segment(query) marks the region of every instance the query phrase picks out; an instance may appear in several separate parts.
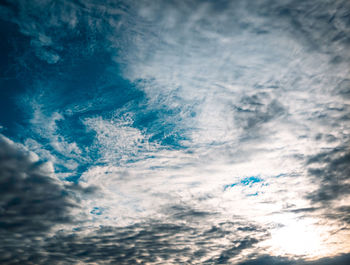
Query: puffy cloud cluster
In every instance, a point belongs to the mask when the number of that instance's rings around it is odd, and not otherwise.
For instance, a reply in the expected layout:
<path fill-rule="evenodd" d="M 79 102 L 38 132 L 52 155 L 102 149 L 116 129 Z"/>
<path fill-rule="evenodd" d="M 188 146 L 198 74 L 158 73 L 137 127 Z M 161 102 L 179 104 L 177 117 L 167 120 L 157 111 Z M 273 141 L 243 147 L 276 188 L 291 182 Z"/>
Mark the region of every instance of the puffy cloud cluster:
<path fill-rule="evenodd" d="M 78 185 L 71 185 L 58 180 L 53 174 L 52 165 L 39 160 L 38 156 L 28 150 L 20 144 L 16 144 L 4 136 L 0 135 L 0 220 L 0 262 L 6 264 L 20 264 L 22 260 L 31 264 L 35 263 L 35 253 L 36 249 L 40 249 L 44 243 L 45 238 L 53 236 L 55 231 L 57 231 L 61 226 L 75 223 L 76 219 L 73 212 L 79 209 L 79 198 L 81 194 L 87 194 L 93 192 L 93 189 L 83 188 Z"/>

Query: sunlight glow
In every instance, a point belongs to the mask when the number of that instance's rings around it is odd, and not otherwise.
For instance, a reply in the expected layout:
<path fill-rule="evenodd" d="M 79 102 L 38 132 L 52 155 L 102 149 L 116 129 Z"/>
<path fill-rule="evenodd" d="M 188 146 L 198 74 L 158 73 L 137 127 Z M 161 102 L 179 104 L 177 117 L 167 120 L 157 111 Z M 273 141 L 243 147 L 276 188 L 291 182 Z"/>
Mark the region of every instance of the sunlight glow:
<path fill-rule="evenodd" d="M 315 255 L 320 250 L 321 246 L 321 239 L 319 234 L 314 229 L 314 227 L 307 227 L 300 223 L 296 222 L 296 223 L 289 225 L 277 230 L 273 235 L 273 239 L 280 248 L 283 254 L 306 255 Z"/>
<path fill-rule="evenodd" d="M 282 255 L 301 256 L 307 259 L 316 259 L 332 253 L 332 249 L 326 247 L 328 228 L 316 225 L 316 220 L 302 220 L 288 219 L 283 222 L 283 226 L 272 230 L 271 239 L 265 242 L 266 245 L 274 255 Z"/>

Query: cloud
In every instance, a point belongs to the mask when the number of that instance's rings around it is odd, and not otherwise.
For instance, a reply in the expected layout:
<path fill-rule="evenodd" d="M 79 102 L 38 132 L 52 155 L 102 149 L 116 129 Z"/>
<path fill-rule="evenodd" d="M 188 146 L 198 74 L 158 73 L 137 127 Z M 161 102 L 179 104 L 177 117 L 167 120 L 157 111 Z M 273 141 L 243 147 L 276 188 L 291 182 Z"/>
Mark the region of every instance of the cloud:
<path fill-rule="evenodd" d="M 172 264 L 186 263 L 193 264 L 221 264 L 224 259 L 226 263 L 232 258 L 239 256 L 242 251 L 251 247 L 259 239 L 251 238 L 241 238 L 237 239 L 234 232 L 224 231 L 225 225 L 228 229 L 230 224 L 221 223 L 221 227 L 205 228 L 193 227 L 183 222 L 178 224 L 174 223 L 161 222 L 149 220 L 147 223 L 140 223 L 124 227 L 102 227 L 98 229 L 85 231 L 83 229 L 73 234 L 66 234 L 58 233 L 53 237 L 47 238 L 41 250 L 34 246 L 31 253 L 19 257 L 19 261 L 24 262 L 30 262 L 32 258 L 36 264 L 45 264 L 53 262 L 54 264 L 77 263 L 102 263 L 111 264 L 115 263 L 122 264 L 144 263 L 161 264 L 167 263 Z M 219 242 L 220 239 L 227 244 L 223 244 Z M 216 233 L 221 232 L 220 236 Z"/>
<path fill-rule="evenodd" d="M 67 222 L 71 220 L 67 215 L 67 210 L 71 207 L 77 206 L 64 191 L 64 187 L 52 176 L 53 172 L 50 172 L 50 164 L 46 164 L 38 160 L 36 162 L 29 152 L 22 149 L 5 137 L 1 135 L 1 162 L 0 166 L 1 174 L 1 191 L 2 203 L 1 207 L 4 220 L 2 223 L 2 229 L 10 229 L 19 230 L 28 228 L 33 231 L 44 231 L 51 227 L 54 223 Z"/>
<path fill-rule="evenodd" d="M 92 130 L 96 132 L 95 146 L 90 148 L 95 148 L 100 154 L 99 159 L 101 162 L 110 163 L 114 162 L 119 164 L 132 159 L 140 159 L 143 157 L 142 153 L 149 153 L 155 150 L 156 146 L 149 143 L 148 137 L 140 130 L 134 127 L 133 126 L 134 120 L 131 113 L 126 113 L 120 117 L 113 118 L 109 120 L 103 119 L 101 116 L 97 117 L 86 118 L 83 122 L 88 130 Z M 113 145 L 109 144 L 113 141 Z"/>
<path fill-rule="evenodd" d="M 83 224 L 90 219 L 84 219 L 84 210 L 85 202 L 92 193 L 93 189 L 83 188 L 75 184 L 67 184 L 55 178 L 53 170 L 49 163 L 44 163 L 33 153 L 27 150 L 23 145 L 15 143 L 1 135 L 0 148 L 1 197 L 0 228 L 1 242 L 0 246 L 1 262 L 5 264 L 19 263 L 24 264 L 42 264 L 51 263 L 55 264 L 83 262 L 100 262 L 124 264 L 129 264 L 135 262 L 151 262 L 160 264 L 165 261 L 175 263 L 184 262 L 195 263 L 199 260 L 214 260 L 229 260 L 234 256 L 239 256 L 242 251 L 250 248 L 256 243 L 266 237 L 266 230 L 243 221 L 218 223 L 215 217 L 216 213 L 194 209 L 189 206 L 179 205 L 169 205 L 163 210 L 164 215 L 158 219 L 145 219 L 145 222 L 138 222 L 132 225 L 95 228 Z M 217 242 L 219 238 L 226 238 L 222 243 Z"/>
<path fill-rule="evenodd" d="M 57 237 L 46 237 L 42 246 L 31 253 L 39 253 L 42 262 L 62 258 L 67 264 L 79 260 L 83 262 L 108 262 L 137 263 L 137 260 L 164 263 L 237 263 L 247 258 L 268 255 L 257 259 L 260 263 L 295 262 L 288 258 L 305 254 L 305 259 L 341 253 L 349 250 L 348 218 L 346 216 L 349 209 L 349 152 L 346 146 L 349 138 L 349 5 L 347 1 L 84 1 L 84 4 L 70 1 L 19 1 L 1 7 L 5 19 L 16 23 L 20 32 L 31 39 L 18 59 L 36 68 L 26 67 L 31 71 L 27 92 L 16 98 L 29 123 L 18 133 L 25 141 L 26 146 L 52 162 L 57 176 L 68 177 L 82 185 L 98 186 L 99 192 L 93 196 L 82 195 L 79 203 L 81 214 L 73 215 L 67 213 L 76 208 L 74 197 L 70 192 L 74 188 L 44 177 L 43 163 L 27 162 L 23 172 L 31 176 L 32 168 L 39 172 L 40 185 L 34 185 L 33 177 L 23 180 L 19 176 L 18 186 L 14 186 L 15 194 L 31 186 L 34 198 L 39 200 L 21 200 L 40 204 L 47 195 L 54 207 L 39 207 L 41 216 L 47 214 L 49 221 L 38 220 L 38 227 L 42 227 L 46 234 L 54 226 L 54 214 L 47 210 L 55 207 L 56 195 L 61 223 L 85 222 L 75 234 L 65 230 Z M 26 220 L 27 207 L 16 209 L 16 200 L 9 199 L 5 205 L 13 205 L 16 213 L 13 219 Z M 37 188 L 49 186 L 53 194 L 36 192 Z M 15 163 L 28 160 L 26 154 L 17 159 Z M 72 252 L 63 258 L 59 253 Z M 315 245 L 301 243 L 317 241 Z M 35 54 L 39 60 L 31 60 Z M 294 240 L 286 240 L 286 234 Z"/>
<path fill-rule="evenodd" d="M 268 256 L 264 256 L 244 262 L 238 263 L 238 265 L 263 265 L 267 264 L 272 265 L 322 265 L 345 265 L 349 263 L 350 259 L 350 258 L 349 254 L 345 254 L 330 258 L 326 258 L 320 259 L 313 261 L 297 260 L 293 260 L 281 257 Z"/>
<path fill-rule="evenodd" d="M 62 39 L 50 35 L 46 27 L 66 28 L 69 21 L 81 21 L 71 25 L 70 35 L 74 36 L 80 31 L 79 25 L 91 24 L 85 36 L 94 36 L 100 33 L 106 37 L 99 43 L 108 43 L 110 47 L 107 53 L 119 63 L 123 76 L 133 83 L 147 95 L 147 109 L 135 110 L 138 117 L 145 110 L 149 115 L 156 113 L 156 118 L 147 124 L 146 134 L 164 145 L 212 149 L 213 145 L 222 144 L 221 154 L 233 155 L 227 150 L 239 148 L 248 155 L 259 150 L 250 150 L 249 142 L 281 143 L 280 134 L 291 131 L 295 132 L 293 141 L 297 142 L 300 137 L 312 137 L 316 127 L 323 131 L 328 131 L 330 125 L 324 121 L 341 114 L 324 106 L 342 102 L 328 87 L 334 88 L 341 85 L 346 74 L 344 62 L 337 66 L 327 63 L 332 57 L 343 56 L 346 45 L 347 28 L 341 7 L 347 4 L 342 1 L 326 4 L 317 4 L 313 2 L 301 4 L 296 1 L 289 1 L 282 4 L 275 1 L 263 1 L 259 3 L 231 2 L 221 1 L 217 3 L 192 1 L 181 1 L 177 4 L 166 1 L 160 1 L 150 4 L 146 1 L 114 4 L 110 2 L 99 4 L 87 2 L 82 6 L 62 0 L 49 10 L 47 24 L 40 23 L 40 18 L 30 19 L 26 14 L 40 10 L 23 4 L 17 6 L 24 11 L 22 17 L 15 19 L 21 28 L 26 26 L 28 20 L 35 25 L 28 34 L 44 45 L 60 45 Z M 87 100 L 73 105 L 75 109 L 93 110 L 100 102 Z M 304 12 L 313 3 L 314 7 L 309 15 Z M 305 150 L 296 150 L 294 155 L 299 155 Z M 320 96 L 324 91 L 329 97 Z M 65 48 L 67 54 L 75 55 Z M 343 115 L 348 111 L 344 105 Z M 51 5 L 43 4 L 41 8 Z M 307 99 L 314 97 L 313 102 Z M 84 50 L 80 42 L 78 46 Z"/>
<path fill-rule="evenodd" d="M 71 213 L 75 210 L 79 209 L 79 195 L 91 193 L 93 189 L 83 188 L 77 185 L 69 185 L 61 182 L 55 177 L 51 164 L 43 162 L 33 153 L 29 151 L 19 144 L 13 142 L 4 136 L 0 135 L 0 233 L 0 261 L 6 263 L 18 263 L 22 255 L 31 255 L 30 252 L 36 244 L 41 245 L 43 240 L 50 235 L 52 231 L 58 227 L 76 222 L 76 217 Z"/>
<path fill-rule="evenodd" d="M 349 181 L 350 171 L 350 154 L 347 145 L 320 153 L 316 155 L 309 158 L 307 162 L 309 167 L 308 171 L 310 175 L 314 177 L 315 181 L 319 183 L 320 187 L 317 191 L 308 195 L 308 198 L 315 202 L 320 202 L 326 204 L 335 200 L 346 197 L 350 194 L 350 185 Z"/>

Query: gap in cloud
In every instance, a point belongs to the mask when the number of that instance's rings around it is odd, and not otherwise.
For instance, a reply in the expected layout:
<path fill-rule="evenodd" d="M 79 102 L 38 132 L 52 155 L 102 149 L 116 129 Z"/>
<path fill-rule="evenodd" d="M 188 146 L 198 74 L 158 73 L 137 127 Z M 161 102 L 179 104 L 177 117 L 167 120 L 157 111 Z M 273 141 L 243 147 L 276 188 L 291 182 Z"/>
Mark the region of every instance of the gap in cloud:
<path fill-rule="evenodd" d="M 233 187 L 237 185 L 250 186 L 250 188 L 253 184 L 258 183 L 264 181 L 264 179 L 259 176 L 261 175 L 256 175 L 258 176 L 245 177 L 238 182 L 230 184 L 228 184 L 224 186 L 224 190 L 228 189 L 229 188 Z"/>

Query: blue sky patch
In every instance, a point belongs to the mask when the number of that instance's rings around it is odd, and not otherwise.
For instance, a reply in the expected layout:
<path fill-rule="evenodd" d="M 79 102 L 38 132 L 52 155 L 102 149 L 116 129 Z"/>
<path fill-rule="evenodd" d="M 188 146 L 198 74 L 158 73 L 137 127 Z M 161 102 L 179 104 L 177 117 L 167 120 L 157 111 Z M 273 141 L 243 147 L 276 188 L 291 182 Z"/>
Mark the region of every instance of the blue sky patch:
<path fill-rule="evenodd" d="M 91 214 L 96 215 L 102 215 L 103 213 L 103 209 L 98 207 L 94 207 L 90 212 Z"/>
<path fill-rule="evenodd" d="M 263 182 L 264 180 L 259 176 L 261 175 L 257 175 L 257 176 L 246 177 L 241 180 L 241 181 L 234 183 L 225 185 L 224 188 L 224 190 L 231 188 L 238 185 L 245 186 L 250 186 L 250 188 L 253 184 Z"/>

